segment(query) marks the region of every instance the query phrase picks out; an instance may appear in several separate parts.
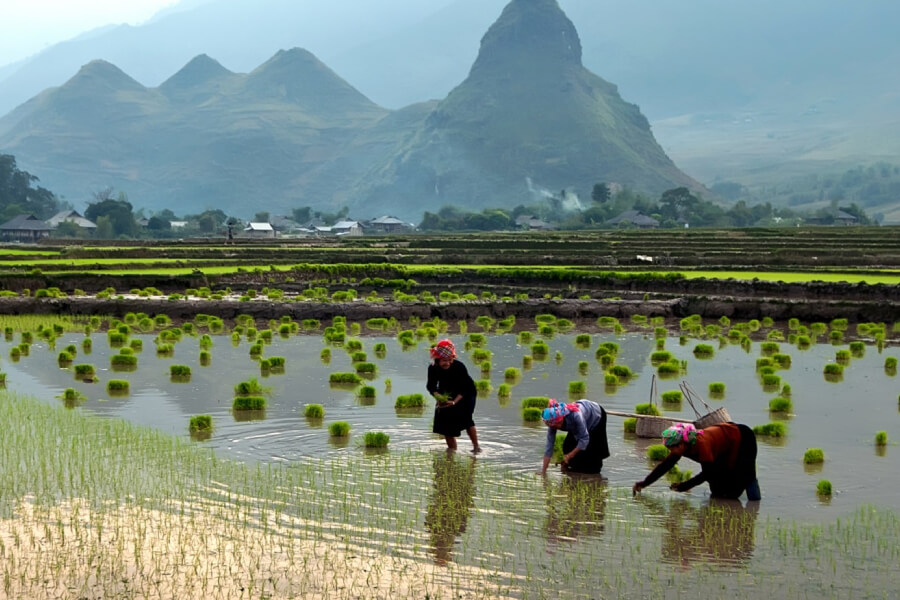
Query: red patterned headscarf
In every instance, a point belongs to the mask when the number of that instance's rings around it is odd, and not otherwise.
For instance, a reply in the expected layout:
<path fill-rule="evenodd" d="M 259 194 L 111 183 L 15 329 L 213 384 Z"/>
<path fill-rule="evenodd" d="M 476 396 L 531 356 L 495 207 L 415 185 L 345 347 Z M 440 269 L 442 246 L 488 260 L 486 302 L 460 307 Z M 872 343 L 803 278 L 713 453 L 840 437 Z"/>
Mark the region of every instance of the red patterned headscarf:
<path fill-rule="evenodd" d="M 446 359 L 454 359 L 458 357 L 453 343 L 448 339 L 439 341 L 435 346 L 431 348 L 430 353 L 431 358 L 435 360 Z"/>

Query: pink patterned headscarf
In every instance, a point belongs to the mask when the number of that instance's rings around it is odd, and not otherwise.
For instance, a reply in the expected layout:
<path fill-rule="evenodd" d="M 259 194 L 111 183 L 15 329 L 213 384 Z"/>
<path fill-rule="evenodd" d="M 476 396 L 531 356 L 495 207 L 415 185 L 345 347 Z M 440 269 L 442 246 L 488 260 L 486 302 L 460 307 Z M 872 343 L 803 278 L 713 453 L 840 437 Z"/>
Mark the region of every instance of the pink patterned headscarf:
<path fill-rule="evenodd" d="M 562 424 L 566 415 L 572 412 L 577 412 L 581 409 L 577 403 L 561 404 L 555 399 L 550 399 L 548 407 L 542 411 L 542 419 L 545 424 L 549 426 L 556 426 Z"/>
<path fill-rule="evenodd" d="M 446 359 L 455 359 L 457 355 L 454 345 L 448 338 L 437 343 L 430 351 L 431 358 L 435 360 Z"/>
<path fill-rule="evenodd" d="M 666 429 L 661 433 L 665 447 L 672 447 L 677 445 L 682 442 L 685 442 L 693 445 L 696 441 L 698 436 L 702 435 L 704 432 L 695 428 L 695 426 L 689 423 L 676 423 L 671 427 Z"/>

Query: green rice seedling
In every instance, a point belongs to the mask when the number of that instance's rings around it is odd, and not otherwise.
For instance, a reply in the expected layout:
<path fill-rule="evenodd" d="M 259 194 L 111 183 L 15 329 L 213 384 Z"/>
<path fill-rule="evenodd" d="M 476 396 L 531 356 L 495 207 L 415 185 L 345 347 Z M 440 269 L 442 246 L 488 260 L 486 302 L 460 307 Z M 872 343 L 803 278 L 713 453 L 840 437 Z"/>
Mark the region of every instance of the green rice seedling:
<path fill-rule="evenodd" d="M 21 344 L 32 344 L 34 341 L 33 333 L 30 331 L 21 331 Z"/>
<path fill-rule="evenodd" d="M 191 380 L 191 367 L 187 365 L 172 364 L 170 367 L 170 380 L 174 382 L 186 382 Z"/>
<path fill-rule="evenodd" d="M 710 382 L 708 385 L 708 390 L 711 395 L 724 395 L 726 390 L 726 386 L 724 382 Z"/>
<path fill-rule="evenodd" d="M 170 343 L 163 343 L 156 346 L 156 352 L 157 356 L 174 356 L 174 345 Z"/>
<path fill-rule="evenodd" d="M 626 380 L 630 379 L 634 375 L 630 368 L 626 365 L 613 365 L 608 370 L 609 374 L 615 375 L 620 380 Z"/>
<path fill-rule="evenodd" d="M 636 432 L 636 428 L 637 418 L 632 417 L 624 419 L 623 428 L 625 433 L 632 433 L 632 434 Z"/>
<path fill-rule="evenodd" d="M 489 379 L 479 379 L 475 381 L 476 390 L 479 395 L 483 395 L 489 393 L 493 389 Z"/>
<path fill-rule="evenodd" d="M 203 334 L 200 338 L 198 344 L 201 349 L 208 349 L 213 346 L 213 342 L 212 337 L 208 334 Z"/>
<path fill-rule="evenodd" d="M 133 338 L 129 340 L 128 350 L 129 348 L 133 352 L 141 352 L 143 348 L 143 340 L 139 338 Z"/>
<path fill-rule="evenodd" d="M 362 378 L 357 373 L 347 372 L 334 372 L 329 375 L 329 382 L 333 385 L 357 385 L 362 382 Z"/>
<path fill-rule="evenodd" d="M 668 404 L 675 405 L 681 404 L 683 397 L 681 390 L 669 390 L 661 394 L 661 400 L 664 404 Z"/>
<path fill-rule="evenodd" d="M 533 337 L 531 332 L 526 331 L 522 331 L 517 334 L 517 343 L 520 345 L 528 345 L 532 343 Z"/>
<path fill-rule="evenodd" d="M 236 396 L 233 400 L 232 410 L 240 412 L 243 411 L 260 411 L 265 410 L 267 402 L 265 397 L 259 396 Z"/>
<path fill-rule="evenodd" d="M 614 329 L 616 325 L 619 325 L 619 321 L 615 317 L 607 316 L 600 316 L 597 321 L 597 326 L 604 329 Z"/>
<path fill-rule="evenodd" d="M 546 358 L 550 350 L 548 345 L 543 341 L 539 340 L 530 346 L 532 356 L 537 360 L 542 360 L 540 359 Z"/>
<path fill-rule="evenodd" d="M 321 322 L 317 319 L 304 319 L 301 323 L 303 330 L 318 330 L 321 326 Z"/>
<path fill-rule="evenodd" d="M 655 366 L 667 362 L 673 358 L 672 352 L 667 351 L 656 351 L 651 354 L 650 359 L 652 364 Z"/>
<path fill-rule="evenodd" d="M 89 336 L 82 339 L 82 350 L 86 355 L 91 353 L 92 349 L 92 340 Z"/>
<path fill-rule="evenodd" d="M 836 351 L 835 356 L 835 361 L 841 364 L 845 365 L 850 363 L 852 355 L 849 349 L 841 349 Z"/>
<path fill-rule="evenodd" d="M 848 328 L 849 324 L 848 319 L 844 318 L 834 318 L 830 323 L 830 328 L 834 330 L 844 331 Z"/>
<path fill-rule="evenodd" d="M 268 394 L 270 390 L 260 384 L 256 378 L 254 377 L 239 383 L 234 386 L 234 394 L 237 396 L 247 396 Z"/>
<path fill-rule="evenodd" d="M 248 352 L 250 357 L 254 358 L 258 358 L 262 355 L 264 350 L 264 346 L 261 342 L 257 342 L 250 346 Z"/>
<path fill-rule="evenodd" d="M 363 439 L 363 443 L 366 448 L 386 448 L 388 445 L 390 440 L 390 436 L 383 432 L 369 431 L 364 434 Z"/>
<path fill-rule="evenodd" d="M 523 421 L 528 422 L 536 422 L 541 421 L 542 411 L 543 409 L 532 407 L 522 408 L 522 417 Z"/>
<path fill-rule="evenodd" d="M 832 330 L 829 334 L 829 339 L 831 343 L 835 345 L 843 343 L 844 337 L 843 332 L 838 330 Z"/>
<path fill-rule="evenodd" d="M 662 414 L 656 404 L 648 403 L 640 403 L 635 406 L 635 413 L 642 415 L 659 416 Z"/>
<path fill-rule="evenodd" d="M 476 318 L 476 323 L 481 327 L 484 332 L 488 332 L 494 327 L 495 319 L 487 315 L 481 315 Z"/>
<path fill-rule="evenodd" d="M 559 365 L 563 363 L 564 357 L 563 353 L 559 351 L 556 351 L 554 355 L 554 359 L 557 365 Z"/>
<path fill-rule="evenodd" d="M 798 335 L 796 340 L 796 344 L 798 348 L 803 349 L 808 349 L 811 345 L 811 338 L 806 335 Z"/>
<path fill-rule="evenodd" d="M 387 350 L 386 344 L 383 342 L 377 342 L 373 347 L 373 351 L 378 358 L 384 358 L 386 354 Z"/>
<path fill-rule="evenodd" d="M 707 324 L 704 329 L 706 337 L 711 338 L 716 338 L 721 336 L 721 328 L 719 325 L 711 324 Z"/>
<path fill-rule="evenodd" d="M 22 342 L 18 347 L 20 355 L 26 357 L 30 355 L 30 348 L 31 348 L 30 344 Z"/>
<path fill-rule="evenodd" d="M 273 331 L 270 329 L 263 329 L 258 332 L 258 336 L 261 341 L 266 344 L 271 344 L 273 340 Z"/>
<path fill-rule="evenodd" d="M 766 339 L 772 341 L 784 341 L 785 337 L 783 332 L 777 329 L 772 329 L 766 334 Z"/>
<path fill-rule="evenodd" d="M 769 411 L 774 412 L 787 413 L 791 412 L 793 407 L 791 399 L 780 396 L 772 398 L 769 403 Z"/>
<path fill-rule="evenodd" d="M 363 351 L 359 351 L 355 352 L 350 353 L 352 363 L 353 362 L 363 362 L 367 361 L 367 353 Z"/>
<path fill-rule="evenodd" d="M 92 379 L 96 376 L 96 371 L 94 365 L 90 364 L 77 364 L 73 366 L 74 374 L 77 379 Z"/>
<path fill-rule="evenodd" d="M 320 359 L 324 364 L 328 364 L 331 359 L 331 349 L 326 347 L 320 351 Z"/>
<path fill-rule="evenodd" d="M 319 404 L 305 404 L 303 415 L 308 419 L 320 419 L 324 418 L 325 414 L 323 405 Z"/>
<path fill-rule="evenodd" d="M 480 370 L 482 375 L 485 376 L 491 372 L 492 367 L 492 363 L 489 361 L 485 361 L 480 364 Z"/>
<path fill-rule="evenodd" d="M 206 350 L 201 350 L 199 354 L 199 364 L 202 366 L 209 366 L 211 363 L 211 353 Z"/>
<path fill-rule="evenodd" d="M 337 421 L 329 424 L 328 429 L 329 435 L 332 437 L 345 437 L 349 435 L 351 428 L 349 423 L 345 421 Z"/>
<path fill-rule="evenodd" d="M 539 314 L 535 316 L 535 320 L 536 324 L 540 325 L 545 324 L 552 324 L 557 321 L 557 317 L 552 314 L 545 313 L 543 314 Z"/>
<path fill-rule="evenodd" d="M 195 415 L 190 418 L 189 425 L 189 432 L 194 433 L 203 432 L 212 430 L 213 424 L 211 415 Z"/>
<path fill-rule="evenodd" d="M 498 386 L 497 390 L 498 398 L 503 399 L 509 399 L 511 396 L 511 392 L 512 388 L 510 384 L 506 383 L 503 383 Z"/>
<path fill-rule="evenodd" d="M 516 381 L 520 379 L 522 375 L 521 369 L 514 367 L 509 367 L 504 370 L 504 379 L 508 381 L 512 382 Z"/>
<path fill-rule="evenodd" d="M 59 353 L 57 358 L 58 364 L 60 368 L 66 368 L 72 364 L 74 358 L 72 354 L 64 350 Z"/>
<path fill-rule="evenodd" d="M 827 375 L 843 375 L 844 365 L 837 363 L 827 363 L 824 367 L 824 373 Z"/>
<path fill-rule="evenodd" d="M 130 393 L 130 383 L 126 380 L 111 379 L 107 383 L 106 389 L 108 394 L 113 395 L 126 395 Z"/>
<path fill-rule="evenodd" d="M 575 381 L 570 381 L 568 384 L 568 393 L 569 397 L 576 398 L 583 398 L 587 392 L 587 386 L 586 382 L 577 380 Z"/>
<path fill-rule="evenodd" d="M 619 378 L 615 375 L 610 373 L 604 373 L 604 382 L 607 387 L 614 387 L 618 386 L 620 382 Z"/>
<path fill-rule="evenodd" d="M 789 369 L 792 363 L 792 359 L 790 355 L 782 353 L 775 353 L 772 357 L 774 364 L 778 366 L 778 368 L 785 369 Z"/>
<path fill-rule="evenodd" d="M 538 333 L 542 336 L 546 338 L 552 338 L 555 334 L 557 330 L 554 326 L 550 325 L 543 325 L 538 328 Z"/>
<path fill-rule="evenodd" d="M 776 421 L 763 425 L 758 425 L 753 427 L 753 431 L 756 435 L 763 436 L 780 438 L 785 436 L 787 432 L 787 426 L 782 422 Z"/>
<path fill-rule="evenodd" d="M 384 381 L 385 391 L 385 393 L 390 393 L 392 388 L 392 382 L 390 378 L 386 378 Z"/>
<path fill-rule="evenodd" d="M 10 350 L 10 358 L 14 363 L 20 360 L 22 354 L 21 350 L 19 346 L 13 346 Z"/>
<path fill-rule="evenodd" d="M 720 317 L 718 321 L 720 325 L 724 328 L 725 327 L 729 327 L 731 324 L 731 319 L 724 315 Z"/>
<path fill-rule="evenodd" d="M 653 444 L 648 447 L 646 453 L 647 457 L 649 460 L 658 462 L 666 459 L 670 452 L 666 446 L 662 444 Z"/>
<path fill-rule="evenodd" d="M 419 409 L 425 407 L 425 398 L 423 394 L 419 393 L 413 393 L 415 394 L 398 395 L 395 401 L 395 409 L 400 410 Z"/>
<path fill-rule="evenodd" d="M 882 430 L 876 433 L 875 438 L 875 444 L 878 446 L 886 446 L 888 442 L 888 436 L 887 432 Z"/>
<path fill-rule="evenodd" d="M 691 470 L 680 470 L 677 465 L 673 465 L 673 466 L 665 475 L 666 480 L 672 483 L 681 483 L 686 481 L 690 479 L 692 474 Z"/>
<path fill-rule="evenodd" d="M 589 365 L 588 361 L 582 361 L 579 361 L 577 366 L 579 374 L 583 376 L 587 375 L 589 369 Z"/>
<path fill-rule="evenodd" d="M 661 378 L 666 379 L 676 378 L 681 374 L 682 370 L 681 362 L 674 358 L 657 366 L 657 373 Z"/>
<path fill-rule="evenodd" d="M 374 386 L 368 385 L 358 387 L 356 391 L 356 396 L 360 403 L 367 405 L 373 405 L 377 396 L 377 392 Z"/>
<path fill-rule="evenodd" d="M 803 460 L 805 464 L 819 464 L 824 462 L 825 456 L 823 450 L 819 448 L 809 448 L 804 452 Z"/>
<path fill-rule="evenodd" d="M 592 343 L 591 334 L 578 334 L 575 338 L 574 343 L 578 348 L 587 349 L 591 347 Z"/>
<path fill-rule="evenodd" d="M 656 351 L 661 351 L 665 350 L 665 346 L 666 338 L 657 338 L 655 342 L 655 345 Z"/>
<path fill-rule="evenodd" d="M 138 360 L 137 356 L 119 353 L 115 355 L 110 355 L 110 367 L 113 371 L 120 372 L 127 372 L 136 370 L 138 365 Z M 126 350 L 124 347 L 122 350 Z"/>
<path fill-rule="evenodd" d="M 483 346 L 487 341 L 486 335 L 479 333 L 472 333 L 468 335 L 467 341 L 474 347 Z"/>
<path fill-rule="evenodd" d="M 854 341 L 849 343 L 849 348 L 850 352 L 854 357 L 859 358 L 863 357 L 865 354 L 865 343 L 861 341 Z"/>
<path fill-rule="evenodd" d="M 521 407 L 524 411 L 525 408 L 539 408 L 541 411 L 549 406 L 549 398 L 544 396 L 530 396 L 522 399 L 521 403 Z"/>
<path fill-rule="evenodd" d="M 833 490 L 832 483 L 828 480 L 822 480 L 818 481 L 816 489 L 818 495 L 828 497 L 832 496 Z"/>
<path fill-rule="evenodd" d="M 366 376 L 374 376 L 377 372 L 378 368 L 376 364 L 369 362 L 359 362 L 353 364 L 354 368 L 358 374 Z"/>
<path fill-rule="evenodd" d="M 523 365 L 523 369 L 527 370 L 532 368 L 534 358 L 530 355 L 523 355 L 522 360 Z"/>
<path fill-rule="evenodd" d="M 763 356 L 771 356 L 776 353 L 780 352 L 780 347 L 778 343 L 773 341 L 765 341 L 760 344 L 760 351 Z"/>
<path fill-rule="evenodd" d="M 773 390 L 780 387 L 781 383 L 781 377 L 773 372 L 769 374 L 763 374 L 761 378 L 762 383 L 764 388 Z"/>
<path fill-rule="evenodd" d="M 630 316 L 631 322 L 636 325 L 646 325 L 648 319 L 646 315 L 636 314 Z"/>
<path fill-rule="evenodd" d="M 774 360 L 770 357 L 761 357 L 756 359 L 756 369 L 758 373 L 763 369 L 769 367 L 769 368 L 774 367 Z"/>
<path fill-rule="evenodd" d="M 706 344 L 698 344 L 694 347 L 693 352 L 694 356 L 699 359 L 706 359 L 710 358 L 714 355 L 715 351 L 712 345 Z"/>
<path fill-rule="evenodd" d="M 898 358 L 891 356 L 885 357 L 884 366 L 884 370 L 889 374 L 896 374 L 898 362 Z"/>
<path fill-rule="evenodd" d="M 475 348 L 472 350 L 471 357 L 472 361 L 478 363 L 491 359 L 493 353 L 489 350 L 482 348 Z"/>

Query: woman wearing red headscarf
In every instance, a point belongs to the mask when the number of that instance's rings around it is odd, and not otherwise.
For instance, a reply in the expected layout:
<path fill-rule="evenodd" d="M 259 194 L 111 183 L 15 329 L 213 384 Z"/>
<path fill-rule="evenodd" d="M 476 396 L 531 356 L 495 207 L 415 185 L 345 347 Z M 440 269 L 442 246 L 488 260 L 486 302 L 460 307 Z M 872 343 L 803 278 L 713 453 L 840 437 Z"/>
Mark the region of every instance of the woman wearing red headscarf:
<path fill-rule="evenodd" d="M 473 417 L 477 392 L 474 382 L 463 363 L 456 360 L 457 355 L 453 343 L 449 340 L 442 340 L 429 351 L 433 362 L 428 368 L 426 389 L 437 401 L 434 419 L 433 432 L 445 437 L 448 449 L 457 450 L 457 439 L 464 429 L 473 443 L 473 453 L 481 452 Z"/>

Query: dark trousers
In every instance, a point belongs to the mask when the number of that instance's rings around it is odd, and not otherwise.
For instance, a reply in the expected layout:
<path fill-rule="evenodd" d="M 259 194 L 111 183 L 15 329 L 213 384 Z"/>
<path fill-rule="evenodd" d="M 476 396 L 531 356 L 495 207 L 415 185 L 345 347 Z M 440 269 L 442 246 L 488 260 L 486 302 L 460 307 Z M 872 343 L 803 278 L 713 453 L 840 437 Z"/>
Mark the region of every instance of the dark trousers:
<path fill-rule="evenodd" d="M 568 470 L 573 472 L 595 474 L 601 471 L 604 459 L 610 457 L 606 432 L 606 413 L 604 409 L 600 422 L 589 432 L 590 441 L 586 449 L 579 452 L 569 461 Z M 570 431 L 564 440 L 562 449 L 564 454 L 572 451 L 577 445 L 577 439 Z"/>

